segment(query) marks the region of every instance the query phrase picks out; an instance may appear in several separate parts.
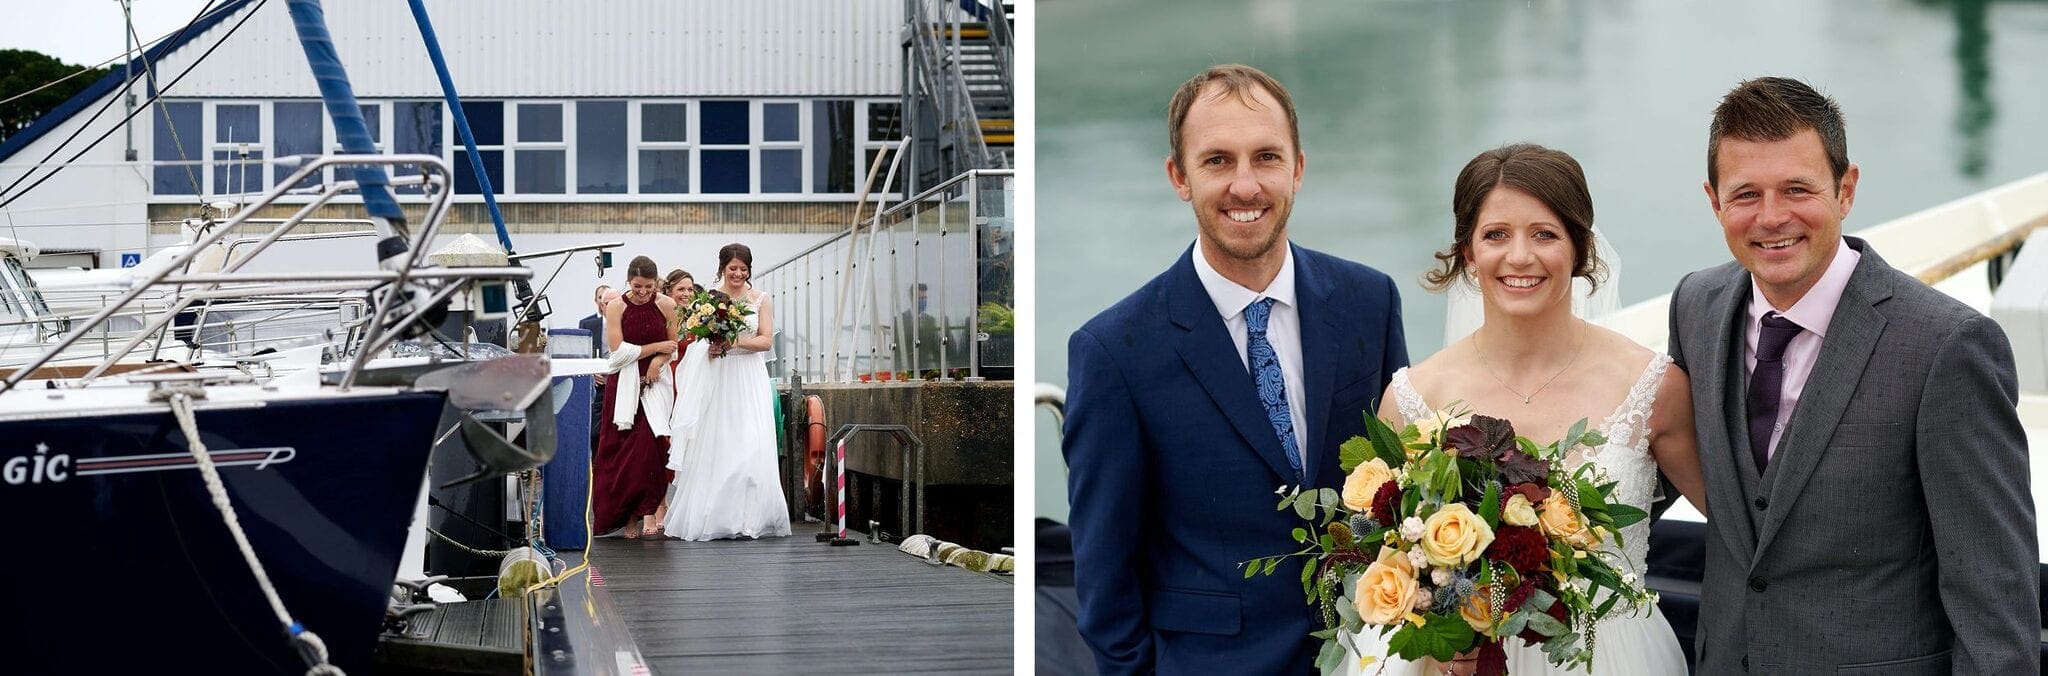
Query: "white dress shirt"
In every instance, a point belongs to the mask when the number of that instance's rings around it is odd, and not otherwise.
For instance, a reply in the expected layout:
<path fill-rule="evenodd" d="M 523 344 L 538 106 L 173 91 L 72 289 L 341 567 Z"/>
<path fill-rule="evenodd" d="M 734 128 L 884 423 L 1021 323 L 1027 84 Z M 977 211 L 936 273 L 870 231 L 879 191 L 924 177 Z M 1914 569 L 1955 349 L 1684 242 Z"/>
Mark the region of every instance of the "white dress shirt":
<path fill-rule="evenodd" d="M 1248 327 L 1244 311 L 1251 303 L 1263 298 L 1274 299 L 1268 321 L 1267 334 L 1283 373 L 1286 396 L 1297 447 L 1301 452 L 1305 473 L 1309 456 L 1300 317 L 1295 294 L 1294 263 L 1291 247 L 1287 248 L 1280 271 L 1263 292 L 1253 291 L 1226 278 L 1207 261 L 1198 242 L 1192 257 L 1197 275 L 1227 327 L 1239 357 L 1249 373 L 1250 367 L 1247 351 Z"/>

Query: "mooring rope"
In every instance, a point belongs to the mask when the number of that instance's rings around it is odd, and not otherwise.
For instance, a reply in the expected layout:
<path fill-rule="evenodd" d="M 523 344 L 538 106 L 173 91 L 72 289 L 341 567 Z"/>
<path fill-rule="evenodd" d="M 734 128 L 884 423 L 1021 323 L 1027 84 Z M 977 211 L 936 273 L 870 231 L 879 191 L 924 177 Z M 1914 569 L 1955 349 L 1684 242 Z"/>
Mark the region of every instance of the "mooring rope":
<path fill-rule="evenodd" d="M 199 434 L 192 403 L 194 397 L 204 397 L 204 390 L 195 384 L 166 386 L 151 393 L 151 400 L 167 401 L 185 436 L 189 451 L 193 456 L 215 507 L 219 512 L 264 595 L 301 656 L 308 664 L 307 676 L 346 676 L 344 671 L 328 662 L 328 650 L 319 637 L 292 618 L 263 567 L 240 524 L 221 479 Z"/>

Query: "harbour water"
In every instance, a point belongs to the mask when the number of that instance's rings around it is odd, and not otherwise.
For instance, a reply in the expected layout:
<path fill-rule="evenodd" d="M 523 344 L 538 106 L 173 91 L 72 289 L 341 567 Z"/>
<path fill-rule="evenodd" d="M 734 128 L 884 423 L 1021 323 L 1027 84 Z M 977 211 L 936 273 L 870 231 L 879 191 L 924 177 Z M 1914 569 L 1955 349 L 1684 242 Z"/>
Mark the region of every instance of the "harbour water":
<path fill-rule="evenodd" d="M 1850 158 L 1861 166 L 1862 183 L 1845 229 L 1852 231 L 2048 169 L 2048 23 L 2048 2 L 1966 0 L 1626 2 L 1620 0 L 1292 2 L 1120 1 L 1040 4 L 1037 27 L 1037 379 L 1064 386 L 1066 339 L 1081 323 L 1170 265 L 1193 239 L 1193 220 L 1164 177 L 1166 101 L 1178 84 L 1211 63 L 1243 62 L 1265 69 L 1290 87 L 1298 107 L 1308 170 L 1289 225 L 1294 242 L 1374 266 L 1400 281 L 1409 351 L 1418 360 L 1441 347 L 1444 300 L 1416 282 L 1449 239 L 1451 182 L 1459 168 L 1477 152 L 1508 142 L 1536 142 L 1571 152 L 1588 172 L 1599 224 L 1620 253 L 1619 295 L 1624 305 L 1667 293 L 1683 274 L 1729 259 L 1703 190 L 1706 126 L 1719 96 L 1742 79 L 1764 75 L 1797 76 L 1839 100 L 1848 122 Z M 1036 417 L 1037 514 L 1065 520 L 1067 508 L 1056 426 L 1043 412 Z"/>

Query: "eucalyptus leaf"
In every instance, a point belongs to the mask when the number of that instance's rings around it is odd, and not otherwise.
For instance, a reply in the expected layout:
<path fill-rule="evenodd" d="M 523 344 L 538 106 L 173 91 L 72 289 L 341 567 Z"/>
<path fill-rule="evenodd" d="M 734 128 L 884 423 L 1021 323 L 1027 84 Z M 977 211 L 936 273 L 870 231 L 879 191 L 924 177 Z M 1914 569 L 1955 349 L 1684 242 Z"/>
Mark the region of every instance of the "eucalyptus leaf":
<path fill-rule="evenodd" d="M 1574 632 L 1569 632 L 1550 639 L 1543 644 L 1543 649 L 1551 662 L 1562 662 L 1569 659 L 1579 650 L 1578 641 L 1578 635 Z"/>
<path fill-rule="evenodd" d="M 1341 627 L 1349 628 L 1363 624 L 1355 604 L 1347 594 L 1339 599 L 1334 605 L 1339 616 Z M 1347 584 L 1346 589 L 1352 588 Z"/>
<path fill-rule="evenodd" d="M 1340 629 L 1335 627 L 1331 627 L 1313 632 L 1309 636 L 1319 639 L 1329 641 L 1333 641 Z"/>
<path fill-rule="evenodd" d="M 1308 539 L 1308 532 L 1306 528 L 1298 527 L 1292 529 L 1292 537 L 1296 543 L 1305 543 Z"/>
<path fill-rule="evenodd" d="M 1298 489 L 1284 493 L 1280 501 L 1276 506 L 1275 510 L 1284 510 L 1290 508 L 1295 500 L 1298 493 Z"/>
<path fill-rule="evenodd" d="M 1294 503 L 1295 511 L 1300 518 L 1307 521 L 1314 521 L 1316 516 L 1315 501 L 1315 495 L 1312 493 L 1303 493 L 1296 496 Z"/>
<path fill-rule="evenodd" d="M 1278 556 L 1273 558 L 1268 559 L 1264 567 L 1263 575 L 1270 575 L 1274 572 L 1281 560 Z"/>
<path fill-rule="evenodd" d="M 1341 670 L 1344 665 L 1345 653 L 1341 645 L 1335 642 L 1327 642 L 1322 645 L 1315 663 L 1317 668 L 1324 674 L 1332 674 Z"/>
<path fill-rule="evenodd" d="M 1608 439 L 1600 431 L 1594 430 L 1589 430 L 1579 437 L 1580 443 L 1590 448 L 1597 448 L 1607 443 Z"/>
<path fill-rule="evenodd" d="M 1588 419 L 1582 417 L 1572 425 L 1567 433 L 1564 437 L 1564 440 L 1571 441 L 1576 441 L 1581 439 L 1587 428 Z"/>
<path fill-rule="evenodd" d="M 1244 568 L 1243 579 L 1249 579 L 1255 575 L 1259 569 L 1259 560 L 1256 559 L 1251 562 L 1240 565 Z"/>
<path fill-rule="evenodd" d="M 1322 551 L 1327 552 L 1336 550 L 1336 543 L 1331 535 L 1324 533 L 1319 536 L 1318 543 Z"/>
<path fill-rule="evenodd" d="M 1555 598 L 1543 589 L 1538 588 L 1532 590 L 1528 598 L 1525 602 L 1524 607 L 1535 609 L 1537 611 L 1547 611 L 1550 606 L 1557 601 Z"/>
<path fill-rule="evenodd" d="M 1514 613 L 1503 623 L 1497 635 L 1505 637 L 1518 635 L 1525 629 L 1532 613 L 1530 609 L 1525 606 Z"/>
<path fill-rule="evenodd" d="M 1569 627 L 1565 625 L 1546 613 L 1531 613 L 1527 621 L 1527 627 L 1546 637 L 1556 637 L 1569 632 Z"/>
<path fill-rule="evenodd" d="M 1304 565 L 1301 577 L 1301 581 L 1304 594 L 1308 599 L 1309 605 L 1314 605 L 1317 600 L 1314 592 L 1315 582 L 1315 574 L 1318 566 L 1314 565 Z"/>

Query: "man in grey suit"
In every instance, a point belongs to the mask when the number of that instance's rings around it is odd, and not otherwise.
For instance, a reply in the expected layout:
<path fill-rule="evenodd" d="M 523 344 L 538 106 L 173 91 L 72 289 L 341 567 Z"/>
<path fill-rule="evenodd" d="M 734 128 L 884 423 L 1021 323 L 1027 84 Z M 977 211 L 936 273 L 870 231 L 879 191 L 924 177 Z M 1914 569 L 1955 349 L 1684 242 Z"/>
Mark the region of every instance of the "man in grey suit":
<path fill-rule="evenodd" d="M 1690 373 L 1710 525 L 1696 645 L 1700 674 L 1775 673 L 1996 674 L 2038 673 L 2039 619 L 2036 533 L 2026 442 L 2016 411 L 2016 374 L 2006 336 L 1990 319 L 1886 264 L 1866 241 L 1840 235 L 1854 200 L 1859 168 L 1847 161 L 1843 119 L 1834 100 L 1793 79 L 1761 78 L 1742 83 L 1724 97 L 1711 124 L 1706 191 L 1736 261 L 1687 275 L 1672 296 L 1669 353 Z"/>

